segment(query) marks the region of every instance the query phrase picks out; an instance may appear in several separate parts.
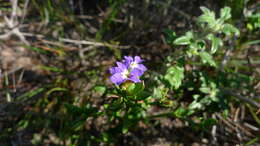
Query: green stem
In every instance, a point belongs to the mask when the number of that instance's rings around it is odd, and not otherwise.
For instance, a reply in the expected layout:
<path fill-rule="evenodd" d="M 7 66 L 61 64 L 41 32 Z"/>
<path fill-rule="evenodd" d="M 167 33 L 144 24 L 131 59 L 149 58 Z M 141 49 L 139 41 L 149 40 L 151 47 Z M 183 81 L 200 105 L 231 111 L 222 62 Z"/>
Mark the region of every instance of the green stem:
<path fill-rule="evenodd" d="M 257 116 L 253 110 L 253 108 L 248 104 L 245 105 L 247 106 L 249 110 L 256 122 L 260 125 L 260 120 Z"/>
<path fill-rule="evenodd" d="M 249 146 L 258 141 L 259 137 L 260 136 L 257 137 L 253 139 L 252 139 L 246 143 L 245 142 L 245 146 Z"/>

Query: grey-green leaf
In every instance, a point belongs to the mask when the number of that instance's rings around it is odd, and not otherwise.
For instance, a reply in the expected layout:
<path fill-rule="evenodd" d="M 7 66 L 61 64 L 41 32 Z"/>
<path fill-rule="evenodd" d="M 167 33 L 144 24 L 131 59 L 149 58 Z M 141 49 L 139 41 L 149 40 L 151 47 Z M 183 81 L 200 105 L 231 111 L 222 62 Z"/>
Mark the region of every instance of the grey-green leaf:
<path fill-rule="evenodd" d="M 220 20 L 221 18 L 224 22 L 224 20 L 229 20 L 227 19 L 231 18 L 231 8 L 227 7 L 225 7 L 221 9 L 220 16 Z"/>
<path fill-rule="evenodd" d="M 211 53 L 215 53 L 219 47 L 223 45 L 223 43 L 221 39 L 217 37 L 216 38 L 213 34 L 209 34 L 207 37 L 207 39 L 211 41 Z"/>
<path fill-rule="evenodd" d="M 171 86 L 175 88 L 175 89 L 179 88 L 181 84 L 183 79 L 184 79 L 184 68 L 180 66 L 173 66 L 169 68 L 168 69 L 165 76 L 164 75 L 165 80 L 167 80 Z"/>
<path fill-rule="evenodd" d="M 209 25 L 213 25 L 211 24 L 215 23 L 215 13 L 211 11 L 205 7 L 200 7 L 200 8 L 203 12 L 203 14 L 202 15 L 198 17 L 198 21 L 202 23 L 208 23 Z"/>
<path fill-rule="evenodd" d="M 230 24 L 224 24 L 222 29 L 223 33 L 224 33 L 228 36 L 229 36 L 233 34 L 236 34 L 234 35 L 239 36 L 240 33 L 238 29 L 232 25 Z"/>
<path fill-rule="evenodd" d="M 216 67 L 216 64 L 211 54 L 210 54 L 206 52 L 200 52 L 199 54 L 201 58 L 203 63 L 207 63 L 211 65 L 212 66 Z"/>
<path fill-rule="evenodd" d="M 188 45 L 190 43 L 190 39 L 185 36 L 184 36 L 177 38 L 174 42 L 174 44 L 179 45 Z"/>
<path fill-rule="evenodd" d="M 190 31 L 188 31 L 188 33 L 187 31 L 185 35 L 178 38 L 174 41 L 174 44 L 177 45 L 186 45 L 190 44 L 191 40 L 193 37 L 193 33 Z"/>
<path fill-rule="evenodd" d="M 209 9 L 203 6 L 200 7 L 200 8 L 204 14 L 210 14 L 211 12 Z"/>

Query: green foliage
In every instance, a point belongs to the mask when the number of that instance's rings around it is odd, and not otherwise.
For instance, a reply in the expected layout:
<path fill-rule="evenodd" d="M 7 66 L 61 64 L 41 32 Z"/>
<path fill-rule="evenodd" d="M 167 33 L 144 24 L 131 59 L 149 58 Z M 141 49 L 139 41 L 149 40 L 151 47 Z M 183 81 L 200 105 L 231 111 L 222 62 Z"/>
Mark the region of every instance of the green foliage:
<path fill-rule="evenodd" d="M 105 94 L 107 89 L 106 86 L 97 85 L 99 86 L 95 86 L 93 90 L 96 92 L 97 92 L 101 95 L 104 95 Z"/>
<path fill-rule="evenodd" d="M 169 67 L 167 71 L 165 77 L 164 75 L 165 80 L 167 80 L 171 86 L 175 88 L 176 89 L 178 89 L 180 87 L 181 83 L 184 78 L 184 68 L 180 66 L 172 66 L 174 67 Z"/>
<path fill-rule="evenodd" d="M 164 32 L 166 36 L 166 41 L 168 44 L 172 44 L 173 42 L 173 40 L 174 42 L 176 38 L 176 34 L 173 30 L 167 29 L 165 30 L 164 31 Z"/>
<path fill-rule="evenodd" d="M 195 30 L 186 31 L 185 35 L 178 37 L 173 41 L 169 44 L 178 45 L 183 45 L 187 47 L 182 51 L 177 52 L 172 56 L 184 56 L 184 66 L 188 65 L 196 69 L 194 70 L 190 69 L 186 71 L 184 77 L 184 68 L 177 65 L 170 66 L 166 72 L 165 79 L 169 82 L 171 86 L 175 87 L 175 90 L 182 86 L 186 88 L 188 84 L 192 86 L 188 89 L 195 93 L 192 95 L 193 101 L 189 104 L 188 108 L 179 108 L 176 112 L 176 117 L 184 117 L 195 113 L 198 111 L 205 110 L 210 107 L 210 105 L 218 104 L 217 108 L 222 109 L 226 106 L 227 101 L 222 96 L 221 89 L 219 82 L 214 79 L 214 75 L 211 76 L 212 72 L 202 71 L 200 66 L 207 67 L 205 66 L 213 67 L 217 69 L 220 67 L 217 59 L 213 55 L 221 57 L 221 49 L 229 46 L 224 46 L 224 43 L 227 38 L 230 38 L 235 35 L 238 36 L 240 31 L 231 24 L 225 22 L 231 18 L 231 10 L 229 7 L 225 7 L 220 10 L 220 18 L 216 18 L 216 14 L 212 11 L 205 7 L 201 7 L 202 15 L 198 17 L 197 22 L 199 27 L 199 31 Z M 196 60 L 197 56 L 200 56 L 201 61 Z M 217 74 L 217 70 L 213 69 L 213 74 Z M 215 111 L 215 106 L 211 109 Z M 173 58 L 173 61 L 178 61 Z M 222 35 L 219 34 L 226 34 Z M 231 84 L 227 85 L 230 86 Z"/>
<path fill-rule="evenodd" d="M 49 72 L 55 75 L 55 80 L 49 85 L 45 86 L 41 86 L 15 99 L 15 101 L 26 101 L 31 98 L 39 96 L 42 97 L 36 101 L 35 106 L 18 124 L 19 130 L 30 129 L 37 131 L 42 128 L 43 130 L 33 136 L 32 142 L 37 145 L 41 143 L 48 135 L 55 135 L 58 145 L 97 145 L 101 143 L 104 145 L 110 145 L 118 142 L 120 138 L 127 136 L 140 131 L 140 124 L 144 130 L 156 126 L 161 118 L 179 119 L 189 126 L 192 130 L 199 131 L 208 132 L 212 126 L 218 124 L 217 120 L 213 118 L 211 114 L 216 112 L 228 116 L 230 103 L 239 103 L 236 99 L 224 92 L 224 89 L 234 89 L 246 93 L 253 93 L 252 83 L 256 82 L 254 76 L 250 76 L 252 68 L 239 60 L 240 55 L 233 57 L 224 64 L 227 52 L 231 50 L 243 50 L 240 47 L 246 44 L 247 46 L 259 43 L 259 40 L 250 41 L 244 44 L 240 36 L 240 31 L 232 24 L 231 17 L 233 10 L 229 7 L 222 8 L 218 14 L 205 7 L 201 7 L 202 14 L 196 20 L 197 27 L 192 27 L 192 30 L 188 30 L 182 35 L 177 35 L 174 30 L 169 29 L 165 30 L 166 42 L 172 47 L 163 58 L 167 58 L 158 66 L 158 70 L 149 69 L 148 73 L 144 76 L 144 80 L 140 83 L 135 83 L 128 81 L 118 86 L 114 86 L 105 83 L 106 77 L 107 66 L 88 68 L 84 68 L 85 71 L 79 70 L 67 71 L 67 64 L 63 64 L 62 67 L 53 65 L 39 66 L 43 70 Z M 58 13 L 62 6 L 57 5 L 54 1 L 49 0 L 40 8 L 40 2 L 34 0 L 32 1 L 38 10 L 42 20 L 51 23 L 57 21 L 66 19 L 66 23 L 75 19 L 72 17 L 66 17 L 64 12 Z M 122 6 L 128 0 L 109 0 L 108 12 L 95 36 L 97 40 L 103 39 L 105 33 L 109 31 L 111 27 L 116 24 L 115 19 L 117 18 Z M 258 30 L 260 21 L 258 13 L 246 17 L 247 28 L 252 32 Z M 36 47 L 26 47 L 42 55 L 50 55 L 52 51 Z M 254 108 L 247 104 L 246 105 L 253 118 L 259 124 L 259 119 Z M 117 48 L 109 48 L 115 52 L 116 58 L 120 58 L 124 52 Z M 89 52 L 87 58 L 95 56 L 97 51 Z M 65 11 L 69 13 L 68 5 L 64 5 Z M 4 132 L 11 134 L 12 130 L 5 129 Z M 0 134 L 0 139 L 7 136 L 4 134 Z M 254 143 L 256 139 L 252 139 L 248 144 Z M 108 60 L 103 64 L 111 64 Z M 144 62 L 152 66 L 154 63 Z M 58 53 L 59 58 L 63 56 Z"/>
<path fill-rule="evenodd" d="M 194 37 L 193 32 L 189 31 L 187 32 L 185 32 L 187 33 L 183 36 L 176 38 L 174 42 L 172 42 L 176 45 L 189 45 L 192 41 L 192 40 Z"/>
<path fill-rule="evenodd" d="M 205 52 L 200 52 L 199 54 L 201 58 L 203 63 L 207 63 L 212 66 L 216 67 L 217 66 L 214 60 L 213 59 L 213 58 L 209 53 Z"/>
<path fill-rule="evenodd" d="M 248 16 L 247 17 L 247 28 L 251 31 L 255 30 L 260 29 L 260 13 L 255 13 L 257 14 L 252 14 Z"/>
<path fill-rule="evenodd" d="M 207 63 L 212 66 L 217 67 L 215 62 L 211 54 L 212 54 L 216 53 L 218 49 L 219 49 L 223 46 L 223 42 L 221 38 L 217 37 L 218 35 L 219 34 L 224 33 L 227 37 L 233 35 L 239 35 L 239 30 L 232 25 L 227 23 L 225 23 L 225 21 L 231 18 L 231 13 L 230 15 L 231 10 L 228 6 L 222 9 L 221 10 L 219 19 L 216 18 L 215 13 L 204 7 L 201 7 L 203 14 L 199 16 L 197 21 L 201 30 L 202 31 L 189 31 L 185 33 L 185 35 L 179 37 L 174 40 L 173 43 L 175 45 L 183 45 L 187 46 L 186 51 L 187 56 L 189 57 L 196 56 L 200 56 L 202 60 L 203 63 Z M 209 40 L 211 45 L 210 49 L 207 48 L 208 44 L 207 43 Z M 206 50 L 210 50 L 210 52 L 206 52 Z"/>
<path fill-rule="evenodd" d="M 212 34 L 208 34 L 207 37 L 208 40 L 212 42 L 211 48 L 211 52 L 212 54 L 216 52 L 217 51 L 219 47 L 221 47 L 223 44 L 222 40 L 220 38 L 216 37 Z"/>
<path fill-rule="evenodd" d="M 220 17 L 218 20 L 215 16 L 215 13 L 204 7 L 201 7 L 201 9 L 203 12 L 203 14 L 199 17 L 198 18 L 198 23 L 199 23 L 201 27 L 205 29 L 205 26 L 210 32 L 211 33 L 224 33 L 228 36 L 232 34 L 239 35 L 239 30 L 232 25 L 224 22 L 231 18 L 231 9 L 228 7 L 222 8 L 221 10 Z"/>
<path fill-rule="evenodd" d="M 209 77 L 202 73 L 199 74 L 199 75 L 201 83 L 199 90 L 201 92 L 200 96 L 199 94 L 194 94 L 193 97 L 194 100 L 193 101 L 189 106 L 189 109 L 193 111 L 193 110 L 197 110 L 197 109 L 201 110 L 205 110 L 206 107 L 210 105 L 214 102 L 220 103 L 219 90 L 217 85 L 214 81 L 209 79 Z"/>
<path fill-rule="evenodd" d="M 231 15 L 232 13 L 232 17 L 236 19 L 240 19 L 243 14 L 243 10 L 246 6 L 246 2 L 247 3 L 250 1 L 255 1 L 253 0 L 222 0 L 223 3 L 222 4 L 223 6 L 227 6 L 231 8 L 232 10 Z"/>
<path fill-rule="evenodd" d="M 226 7 L 222 9 L 221 10 L 220 15 L 220 19 L 224 20 L 223 21 L 227 20 L 231 18 L 231 8 L 227 7 Z"/>

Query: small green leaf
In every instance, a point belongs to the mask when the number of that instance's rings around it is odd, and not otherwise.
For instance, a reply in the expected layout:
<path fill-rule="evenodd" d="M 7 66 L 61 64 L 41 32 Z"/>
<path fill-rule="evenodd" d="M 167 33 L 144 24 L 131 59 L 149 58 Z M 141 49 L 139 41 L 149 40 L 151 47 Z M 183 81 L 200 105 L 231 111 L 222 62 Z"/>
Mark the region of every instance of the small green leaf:
<path fill-rule="evenodd" d="M 202 10 L 203 14 L 208 15 L 212 15 L 213 12 L 212 12 L 207 8 L 203 6 L 201 6 L 200 9 Z"/>
<path fill-rule="evenodd" d="M 66 92 L 69 90 L 66 88 L 56 87 L 51 89 L 45 94 L 48 96 L 54 92 Z"/>
<path fill-rule="evenodd" d="M 22 95 L 16 98 L 15 100 L 19 101 L 26 100 L 27 100 L 32 97 L 37 95 L 37 94 L 41 93 L 47 89 L 46 87 L 41 87 L 34 90 L 30 91 L 29 91 Z"/>
<path fill-rule="evenodd" d="M 212 41 L 211 42 L 211 53 L 215 53 L 219 47 L 223 45 L 223 43 L 221 39 L 216 37 L 212 34 L 210 34 L 207 36 L 208 40 Z"/>
<path fill-rule="evenodd" d="M 175 66 L 168 68 L 168 69 L 165 76 L 164 77 L 166 81 L 168 81 L 170 85 L 176 89 L 178 89 L 180 87 L 181 83 L 184 78 L 184 68 L 179 66 Z"/>
<path fill-rule="evenodd" d="M 202 15 L 198 17 L 198 22 L 203 23 L 208 23 L 209 25 L 213 25 L 211 24 L 215 23 L 215 13 L 209 10 L 208 8 L 204 7 L 200 7 L 200 8 L 203 12 L 203 14 Z"/>
<path fill-rule="evenodd" d="M 144 87 L 144 83 L 143 82 L 141 83 L 134 83 L 130 82 L 126 82 L 121 86 L 123 90 L 125 90 L 128 95 L 136 95 L 140 93 L 142 90 L 143 92 Z"/>
<path fill-rule="evenodd" d="M 166 97 L 169 89 L 161 85 L 162 86 L 159 86 L 153 89 L 153 97 L 160 99 L 161 99 Z"/>
<path fill-rule="evenodd" d="M 216 67 L 216 64 L 214 60 L 213 59 L 212 55 L 208 54 L 210 53 L 204 52 L 200 52 L 199 54 L 201 58 L 203 63 L 208 63 L 212 66 Z"/>
<path fill-rule="evenodd" d="M 174 44 L 179 45 L 188 45 L 190 43 L 190 39 L 185 36 L 184 36 L 177 38 L 174 42 Z"/>
<path fill-rule="evenodd" d="M 221 9 L 220 16 L 220 20 L 221 18 L 224 22 L 224 20 L 229 20 L 227 19 L 231 18 L 231 8 L 227 7 L 225 7 Z"/>
<path fill-rule="evenodd" d="M 210 88 L 206 87 L 202 87 L 199 89 L 202 93 L 209 94 L 211 92 Z"/>
<path fill-rule="evenodd" d="M 102 132 L 102 139 L 104 142 L 108 142 L 110 139 L 109 134 L 105 132 Z"/>
<path fill-rule="evenodd" d="M 222 29 L 223 33 L 224 33 L 228 36 L 229 36 L 233 34 L 236 34 L 234 35 L 239 36 L 240 33 L 238 29 L 232 25 L 230 24 L 224 24 Z"/>
<path fill-rule="evenodd" d="M 201 41 L 197 41 L 196 44 L 198 49 L 201 50 L 205 50 L 206 46 L 206 42 L 203 40 L 199 40 Z"/>
<path fill-rule="evenodd" d="M 204 107 L 201 103 L 195 100 L 189 105 L 189 109 L 192 110 L 199 109 L 203 109 Z"/>
<path fill-rule="evenodd" d="M 188 114 L 188 110 L 182 107 L 179 107 L 174 113 L 175 116 L 179 118 L 183 118 Z"/>
<path fill-rule="evenodd" d="M 96 86 L 92 89 L 102 95 L 106 92 L 106 87 L 104 86 L 99 85 L 97 86 Z"/>
<path fill-rule="evenodd" d="M 217 120 L 212 118 L 208 118 L 210 119 L 205 119 L 200 123 L 200 127 L 203 128 L 209 128 L 214 125 L 217 124 Z"/>
<path fill-rule="evenodd" d="M 177 45 L 186 45 L 190 44 L 191 40 L 193 37 L 193 33 L 190 31 L 185 34 L 185 35 L 178 38 L 174 41 L 174 44 Z"/>
<path fill-rule="evenodd" d="M 173 31 L 169 29 L 168 29 L 164 30 L 164 32 L 166 37 L 166 41 L 168 44 L 172 44 L 176 38 L 176 33 Z"/>
<path fill-rule="evenodd" d="M 126 134 L 128 131 L 128 127 L 123 127 L 122 132 L 124 134 Z"/>

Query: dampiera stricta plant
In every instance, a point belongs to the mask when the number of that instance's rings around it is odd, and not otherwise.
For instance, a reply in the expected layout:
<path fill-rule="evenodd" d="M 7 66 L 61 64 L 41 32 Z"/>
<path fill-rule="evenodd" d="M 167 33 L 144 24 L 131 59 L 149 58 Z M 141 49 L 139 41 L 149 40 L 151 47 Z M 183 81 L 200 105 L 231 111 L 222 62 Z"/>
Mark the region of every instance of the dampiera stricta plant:
<path fill-rule="evenodd" d="M 115 67 L 111 67 L 110 70 L 111 75 L 110 79 L 114 84 L 119 85 L 127 81 L 131 81 L 135 83 L 141 82 L 140 78 L 147 69 L 142 63 L 144 60 L 139 56 L 135 56 L 134 58 L 130 56 L 124 56 L 124 59 L 120 62 L 116 62 L 117 66 Z"/>

